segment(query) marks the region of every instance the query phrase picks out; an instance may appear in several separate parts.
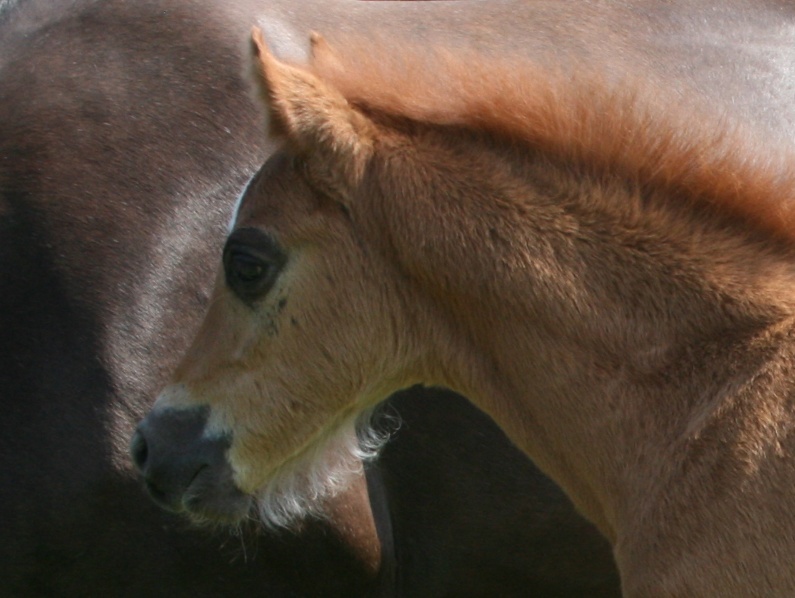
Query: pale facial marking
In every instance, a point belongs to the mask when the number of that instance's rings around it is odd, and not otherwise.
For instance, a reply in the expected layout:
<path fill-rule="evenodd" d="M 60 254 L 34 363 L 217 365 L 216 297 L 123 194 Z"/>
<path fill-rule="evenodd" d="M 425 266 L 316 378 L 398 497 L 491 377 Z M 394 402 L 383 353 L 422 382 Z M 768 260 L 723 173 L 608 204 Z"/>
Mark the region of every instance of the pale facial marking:
<path fill-rule="evenodd" d="M 192 397 L 184 385 L 180 384 L 173 384 L 164 388 L 157 397 L 151 410 L 175 409 L 186 408 L 192 408 L 195 404 Z"/>

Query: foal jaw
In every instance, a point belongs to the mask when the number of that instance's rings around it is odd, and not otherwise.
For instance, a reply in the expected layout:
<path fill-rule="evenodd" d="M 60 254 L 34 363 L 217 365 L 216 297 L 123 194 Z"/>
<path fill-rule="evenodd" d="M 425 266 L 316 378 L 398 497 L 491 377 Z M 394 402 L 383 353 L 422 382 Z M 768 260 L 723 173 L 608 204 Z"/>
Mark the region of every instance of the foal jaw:
<path fill-rule="evenodd" d="M 307 517 L 323 518 L 327 503 L 346 490 L 364 475 L 364 463 L 375 458 L 390 435 L 391 423 L 383 424 L 380 417 L 377 424 L 373 423 L 371 411 L 369 410 L 343 422 L 329 431 L 322 432 L 304 448 L 270 472 L 268 480 L 251 493 L 261 522 L 270 527 L 292 527 Z"/>

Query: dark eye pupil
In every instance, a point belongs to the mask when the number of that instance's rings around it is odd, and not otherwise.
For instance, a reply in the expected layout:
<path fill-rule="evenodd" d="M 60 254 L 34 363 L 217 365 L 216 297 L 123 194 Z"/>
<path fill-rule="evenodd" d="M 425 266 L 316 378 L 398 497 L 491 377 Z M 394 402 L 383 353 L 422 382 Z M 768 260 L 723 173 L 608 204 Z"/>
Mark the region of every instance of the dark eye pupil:
<path fill-rule="evenodd" d="M 234 258 L 235 275 L 242 282 L 252 282 L 257 280 L 263 276 L 265 272 L 265 266 L 260 262 L 248 256 L 239 255 Z"/>

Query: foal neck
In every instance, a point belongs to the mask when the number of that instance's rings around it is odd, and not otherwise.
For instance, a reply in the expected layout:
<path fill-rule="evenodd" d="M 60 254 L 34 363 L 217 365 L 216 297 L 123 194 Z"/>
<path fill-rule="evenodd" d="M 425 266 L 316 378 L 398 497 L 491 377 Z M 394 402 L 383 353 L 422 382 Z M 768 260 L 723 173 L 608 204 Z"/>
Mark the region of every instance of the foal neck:
<path fill-rule="evenodd" d="M 426 383 L 447 385 L 461 392 L 494 417 L 514 441 L 551 474 L 607 536 L 615 539 L 624 524 L 621 520 L 649 480 L 666 480 L 661 464 L 674 467 L 661 456 L 682 459 L 681 446 L 693 431 L 693 422 L 720 409 L 719 403 L 730 398 L 727 390 L 787 338 L 770 334 L 795 314 L 792 290 L 795 271 L 791 247 L 736 219 L 618 179 L 590 177 L 575 169 L 520 148 L 503 148 L 481 138 L 468 147 L 456 146 L 455 158 L 439 154 L 439 140 L 431 139 L 435 157 L 416 151 L 413 174 L 395 179 L 377 206 L 392 232 L 385 239 L 407 276 L 419 284 L 443 329 L 429 353 L 445 356 Z"/>

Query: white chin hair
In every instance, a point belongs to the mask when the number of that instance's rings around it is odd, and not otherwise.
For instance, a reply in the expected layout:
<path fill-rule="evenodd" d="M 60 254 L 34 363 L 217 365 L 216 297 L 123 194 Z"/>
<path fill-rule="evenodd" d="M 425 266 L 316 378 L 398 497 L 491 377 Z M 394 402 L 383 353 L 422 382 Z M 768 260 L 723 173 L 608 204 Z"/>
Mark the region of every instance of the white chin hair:
<path fill-rule="evenodd" d="M 397 421 L 390 416 L 381 415 L 373 419 L 373 410 L 368 410 L 357 417 L 347 421 L 321 438 L 298 456 L 281 467 L 267 484 L 257 491 L 255 501 L 260 520 L 264 525 L 274 528 L 287 528 L 294 527 L 307 517 L 324 518 L 324 503 L 348 487 L 352 481 L 362 475 L 364 462 L 374 459 L 397 425 Z M 374 419 L 378 419 L 380 425 L 376 428 Z"/>

